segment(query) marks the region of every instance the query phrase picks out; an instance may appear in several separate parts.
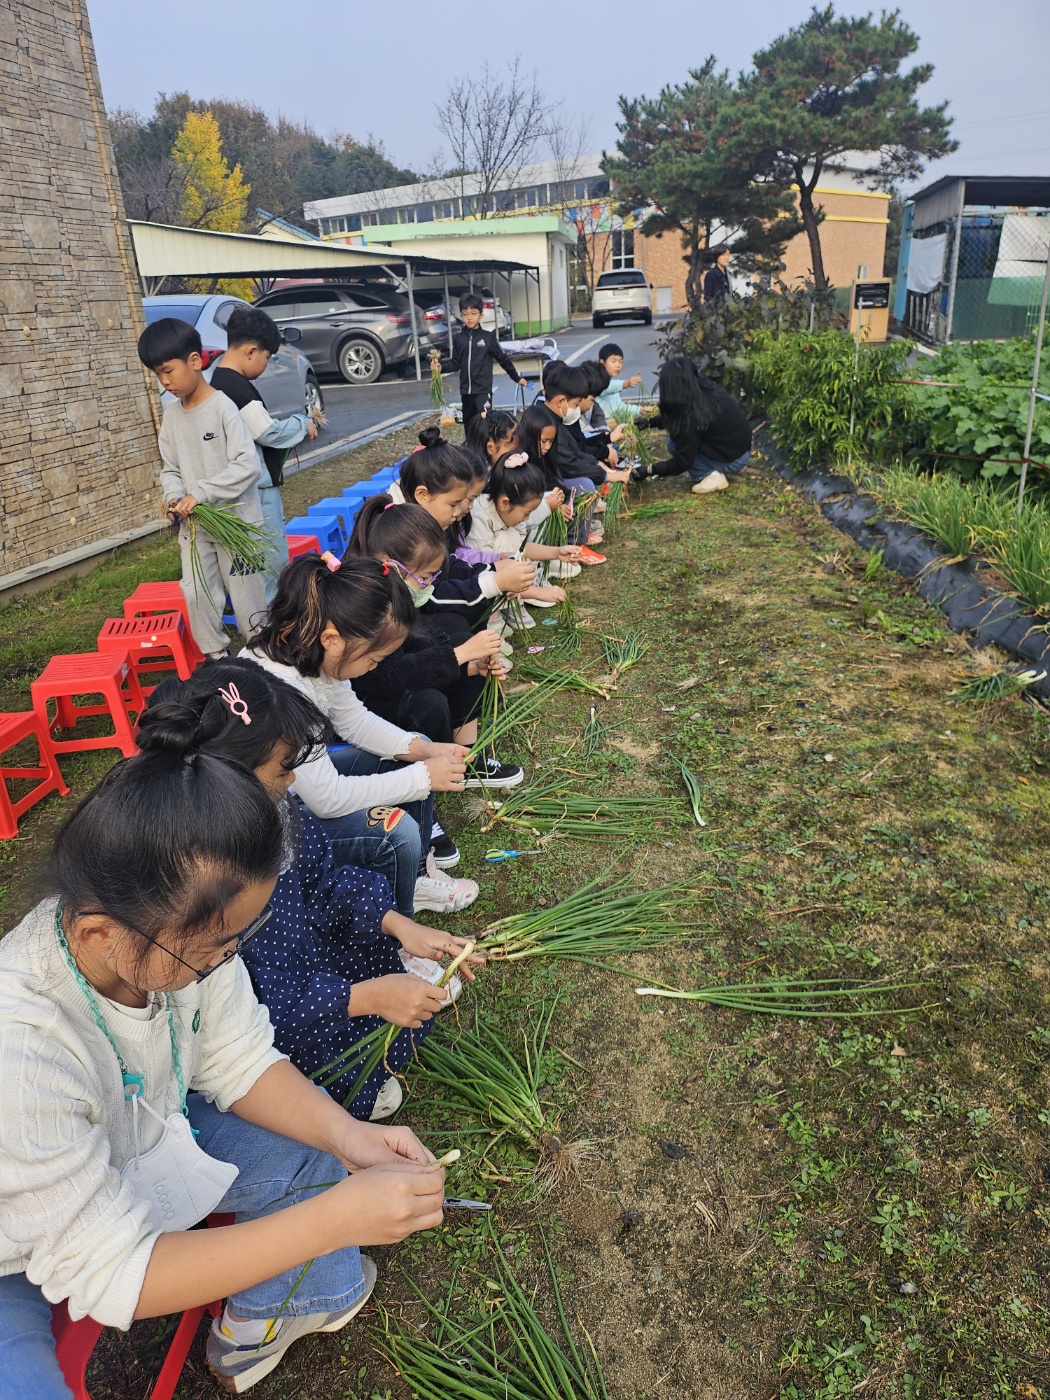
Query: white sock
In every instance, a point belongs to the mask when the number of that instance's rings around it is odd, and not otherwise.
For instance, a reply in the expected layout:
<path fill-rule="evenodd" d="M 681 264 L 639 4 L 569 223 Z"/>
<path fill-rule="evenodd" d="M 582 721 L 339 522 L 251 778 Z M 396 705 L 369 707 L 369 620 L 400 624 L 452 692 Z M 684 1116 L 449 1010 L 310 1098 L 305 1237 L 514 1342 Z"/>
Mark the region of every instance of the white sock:
<path fill-rule="evenodd" d="M 283 1324 L 283 1320 L 263 1319 L 245 1319 L 232 1316 L 227 1307 L 224 1311 L 220 1326 L 221 1333 L 240 1346 L 253 1345 L 257 1346 L 273 1340 L 279 1332 Z"/>

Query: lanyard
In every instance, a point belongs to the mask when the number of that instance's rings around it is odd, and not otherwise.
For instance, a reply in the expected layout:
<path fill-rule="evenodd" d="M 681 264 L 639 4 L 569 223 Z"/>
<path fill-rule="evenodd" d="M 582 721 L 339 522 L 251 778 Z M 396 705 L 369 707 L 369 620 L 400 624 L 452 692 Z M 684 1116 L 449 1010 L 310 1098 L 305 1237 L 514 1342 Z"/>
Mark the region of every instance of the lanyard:
<path fill-rule="evenodd" d="M 59 901 L 55 913 L 55 928 L 57 940 L 70 971 L 83 993 L 94 1021 L 111 1045 L 120 1067 L 125 1100 L 135 1100 L 144 1090 L 144 1075 L 130 1071 L 119 1050 L 92 989 L 73 958 L 62 924 L 63 905 Z M 164 1009 L 168 1012 L 172 1062 L 173 1071 L 180 1098 L 180 1111 L 187 1118 L 186 1091 L 176 1035 L 174 1013 L 170 998 L 165 994 Z"/>

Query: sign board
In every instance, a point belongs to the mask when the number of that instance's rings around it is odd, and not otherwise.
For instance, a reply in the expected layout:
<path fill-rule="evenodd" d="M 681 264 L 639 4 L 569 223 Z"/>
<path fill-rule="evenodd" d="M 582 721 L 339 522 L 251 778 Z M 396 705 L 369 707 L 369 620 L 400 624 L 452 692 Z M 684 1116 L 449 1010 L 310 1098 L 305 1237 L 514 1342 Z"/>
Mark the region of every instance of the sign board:
<path fill-rule="evenodd" d="M 885 309 L 889 307 L 890 285 L 890 279 L 879 279 L 881 280 L 854 283 L 853 292 L 853 309 Z"/>

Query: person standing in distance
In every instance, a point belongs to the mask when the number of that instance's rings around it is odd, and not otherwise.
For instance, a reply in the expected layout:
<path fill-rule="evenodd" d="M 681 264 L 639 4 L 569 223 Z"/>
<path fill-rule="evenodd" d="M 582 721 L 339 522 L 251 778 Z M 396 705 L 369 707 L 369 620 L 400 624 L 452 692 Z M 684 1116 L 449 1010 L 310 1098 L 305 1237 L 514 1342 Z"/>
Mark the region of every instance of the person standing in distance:
<path fill-rule="evenodd" d="M 709 250 L 709 254 L 714 260 L 705 276 L 704 283 L 704 304 L 710 304 L 729 299 L 732 293 L 732 286 L 728 271 L 731 254 L 728 244 L 721 243 Z"/>

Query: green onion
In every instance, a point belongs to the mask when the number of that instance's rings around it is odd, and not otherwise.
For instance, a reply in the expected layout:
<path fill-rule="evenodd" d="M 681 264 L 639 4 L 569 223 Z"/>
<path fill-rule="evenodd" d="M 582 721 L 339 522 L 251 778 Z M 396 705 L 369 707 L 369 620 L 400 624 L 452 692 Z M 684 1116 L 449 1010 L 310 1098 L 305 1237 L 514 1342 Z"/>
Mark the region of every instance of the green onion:
<path fill-rule="evenodd" d="M 599 879 L 589 882 L 574 894 L 549 909 L 507 916 L 488 926 L 478 938 L 488 959 L 514 961 L 537 955 L 590 962 L 594 956 L 635 952 L 658 947 L 687 936 L 687 930 L 670 922 L 686 901 L 686 891 L 674 887 L 643 891 L 631 889 L 628 877 L 601 888 Z"/>
<path fill-rule="evenodd" d="M 386 1312 L 380 1349 L 395 1368 L 411 1394 L 423 1400 L 609 1400 L 608 1388 L 591 1339 L 581 1322 L 577 1324 L 582 1340 L 573 1335 L 546 1238 L 540 1233 L 558 1322 L 554 1327 L 539 1317 L 530 1298 L 511 1270 L 490 1216 L 478 1227 L 496 1277 L 489 1282 L 497 1300 L 490 1310 L 490 1293 L 474 1315 L 452 1304 L 452 1286 L 439 1307 L 408 1280 L 435 1326 L 428 1326 L 426 1332 Z"/>
<path fill-rule="evenodd" d="M 638 521 L 646 521 L 663 515 L 677 509 L 676 504 L 669 502 L 653 502 L 634 509 L 631 513 L 631 519 Z"/>
<path fill-rule="evenodd" d="M 605 733 L 605 727 L 596 716 L 596 710 L 593 705 L 590 709 L 589 719 L 584 729 L 582 737 L 582 749 L 585 757 L 590 758 L 603 745 Z"/>
<path fill-rule="evenodd" d="M 659 798 L 625 796 L 604 798 L 583 796 L 566 791 L 558 777 L 545 784 L 530 783 L 529 787 L 515 789 L 496 807 L 493 820 L 482 829 L 486 833 L 498 820 L 539 834 L 555 832 L 562 836 L 588 840 L 599 840 L 613 838 L 637 838 L 640 832 L 649 832 L 653 821 L 666 812 L 666 802 Z"/>
<path fill-rule="evenodd" d="M 609 699 L 609 690 L 596 681 L 592 681 L 577 671 L 560 668 L 549 668 L 544 666 L 534 658 L 526 656 L 519 661 L 517 669 L 519 678 L 544 682 L 556 677 L 560 682 L 559 689 L 582 691 L 599 695 L 604 699 Z"/>
<path fill-rule="evenodd" d="M 699 782 L 689 768 L 682 761 L 672 754 L 670 757 L 679 770 L 689 798 L 693 817 L 699 827 L 703 828 L 706 824 L 700 812 L 700 803 L 703 794 Z"/>
<path fill-rule="evenodd" d="M 444 387 L 441 368 L 441 356 L 438 350 L 432 349 L 429 353 L 431 375 L 430 382 L 430 394 L 432 405 L 439 409 L 444 408 L 445 404 Z"/>
<path fill-rule="evenodd" d="M 623 482 L 617 481 L 610 484 L 608 493 L 605 497 L 606 508 L 603 519 L 606 536 L 610 539 L 614 537 L 618 529 L 621 516 L 626 514 L 625 501 L 625 487 Z"/>
<path fill-rule="evenodd" d="M 1045 678 L 1047 673 L 1030 669 L 1018 672 L 1002 670 L 979 676 L 964 678 L 956 691 L 950 692 L 956 698 L 985 705 L 997 704 L 1024 693 L 1029 686 Z"/>
<path fill-rule="evenodd" d="M 640 630 L 633 630 L 620 639 L 602 635 L 600 640 L 604 658 L 611 671 L 614 686 L 623 673 L 638 663 L 647 649 Z"/>
<path fill-rule="evenodd" d="M 853 1003 L 859 998 L 881 997 L 889 993 L 911 989 L 918 984 L 874 984 L 837 979 L 777 979 L 761 983 L 720 984 L 696 990 L 680 990 L 661 987 L 637 987 L 637 995 L 682 1000 L 701 1001 L 754 1014 L 770 1014 L 798 1018 L 831 1018 L 902 1014 L 910 1008 L 886 1006 L 855 1009 Z"/>
<path fill-rule="evenodd" d="M 229 555 L 233 571 L 246 575 L 264 573 L 267 566 L 268 552 L 273 543 L 264 523 L 245 521 L 235 513 L 236 507 L 198 503 L 186 519 L 189 535 L 191 574 L 197 596 L 203 595 L 214 608 L 197 538 L 197 532 L 201 531 Z"/>
<path fill-rule="evenodd" d="M 467 757 L 467 763 L 472 761 L 486 748 L 498 742 L 518 726 L 531 720 L 543 704 L 566 683 L 559 672 L 551 672 L 529 690 L 518 695 L 500 710 L 494 703 L 489 714 L 482 707 L 482 719 L 487 722 L 479 730 L 479 736 Z M 489 691 L 490 700 L 494 692 L 500 689 L 492 676 L 486 678 L 486 685 L 483 689 L 480 704 L 485 707 L 489 679 L 494 681 L 493 691 Z"/>

